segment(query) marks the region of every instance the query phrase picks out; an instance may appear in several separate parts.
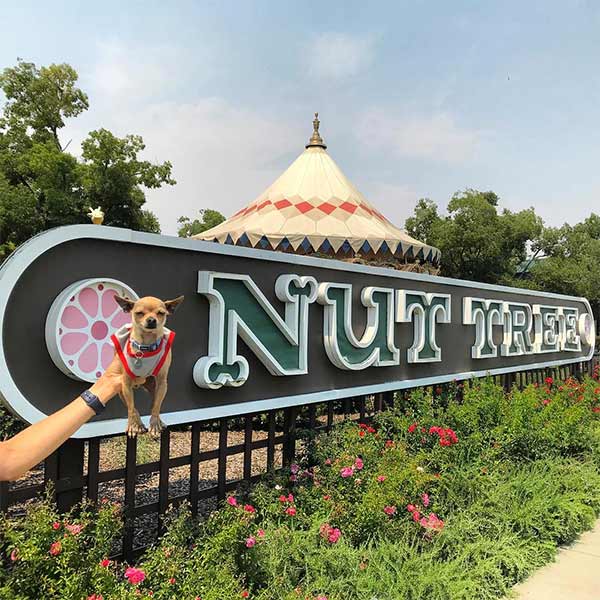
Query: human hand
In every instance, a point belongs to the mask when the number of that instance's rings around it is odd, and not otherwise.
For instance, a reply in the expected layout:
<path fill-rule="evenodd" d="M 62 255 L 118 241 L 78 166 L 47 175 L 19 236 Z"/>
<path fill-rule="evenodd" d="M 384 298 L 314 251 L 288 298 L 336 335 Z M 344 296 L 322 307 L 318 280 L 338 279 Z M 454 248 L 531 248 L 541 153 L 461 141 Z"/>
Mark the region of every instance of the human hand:
<path fill-rule="evenodd" d="M 91 386 L 90 391 L 97 396 L 104 405 L 118 393 L 120 392 L 122 383 L 122 369 L 118 358 L 116 354 L 112 361 L 100 378 Z"/>

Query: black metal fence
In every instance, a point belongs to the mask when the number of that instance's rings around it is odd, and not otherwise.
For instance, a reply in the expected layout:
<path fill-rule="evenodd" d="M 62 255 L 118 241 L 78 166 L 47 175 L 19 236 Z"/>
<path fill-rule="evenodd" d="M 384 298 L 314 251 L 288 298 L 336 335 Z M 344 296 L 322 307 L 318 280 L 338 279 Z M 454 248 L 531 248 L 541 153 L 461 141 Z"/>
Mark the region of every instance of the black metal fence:
<path fill-rule="evenodd" d="M 411 390 L 402 390 L 278 410 L 226 418 L 210 422 L 198 422 L 163 431 L 159 444 L 122 435 L 86 440 L 70 439 L 25 479 L 12 483 L 0 482 L 0 511 L 19 515 L 27 503 L 44 492 L 48 483 L 52 482 L 52 492 L 59 511 L 65 512 L 85 497 L 95 502 L 108 495 L 122 502 L 125 520 L 122 545 L 114 551 L 116 555 L 130 560 L 161 533 L 161 518 L 169 507 L 188 500 L 194 515 L 209 510 L 230 491 L 253 482 L 266 472 L 279 469 L 293 462 L 297 447 L 298 431 L 305 428 L 313 432 L 328 431 L 337 420 L 363 420 L 401 400 Z M 592 374 L 594 363 L 589 361 L 554 369 L 534 370 L 496 376 L 495 380 L 507 390 L 533 383 L 542 383 L 548 375 L 558 379 L 572 376 L 581 379 L 585 373 Z M 101 453 L 112 444 L 112 454 L 124 454 L 124 464 L 102 468 Z M 172 444 L 176 436 L 179 454 L 173 457 Z M 148 460 L 148 442 L 157 455 Z M 229 468 L 235 458 L 235 469 Z"/>

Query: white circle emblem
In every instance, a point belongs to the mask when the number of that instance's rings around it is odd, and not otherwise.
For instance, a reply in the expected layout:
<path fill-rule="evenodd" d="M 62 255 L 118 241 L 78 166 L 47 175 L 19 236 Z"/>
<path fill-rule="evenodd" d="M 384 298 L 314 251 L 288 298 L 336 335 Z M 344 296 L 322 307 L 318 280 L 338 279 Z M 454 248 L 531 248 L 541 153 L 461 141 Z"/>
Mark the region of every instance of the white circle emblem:
<path fill-rule="evenodd" d="M 583 342 L 588 345 L 593 346 L 595 341 L 595 327 L 593 318 L 591 314 L 587 313 L 584 313 L 579 316 L 578 332 Z"/>
<path fill-rule="evenodd" d="M 61 292 L 54 301 L 49 311 L 46 321 L 45 333 L 47 349 L 55 365 L 64 373 L 74 379 L 95 383 L 113 359 L 115 349 L 109 337 L 121 327 L 130 321 L 131 317 L 121 309 L 114 299 L 115 294 L 137 300 L 138 296 L 132 288 L 115 279 L 96 278 L 83 280 L 74 283 Z"/>

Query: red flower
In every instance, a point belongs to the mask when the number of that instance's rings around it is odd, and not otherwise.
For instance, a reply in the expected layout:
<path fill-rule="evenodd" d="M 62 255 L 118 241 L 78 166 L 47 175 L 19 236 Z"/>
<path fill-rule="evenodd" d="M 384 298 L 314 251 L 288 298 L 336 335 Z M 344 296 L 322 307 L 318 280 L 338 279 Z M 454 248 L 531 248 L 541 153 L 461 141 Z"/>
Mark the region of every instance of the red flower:
<path fill-rule="evenodd" d="M 418 427 L 418 423 L 415 422 L 410 425 L 409 424 L 408 431 L 409 433 L 413 433 L 417 428 Z"/>
<path fill-rule="evenodd" d="M 61 524 L 59 522 L 55 521 L 54 523 L 53 521 L 52 527 L 54 530 L 58 530 L 60 528 Z"/>
<path fill-rule="evenodd" d="M 385 506 L 383 510 L 386 515 L 391 516 L 395 515 L 397 510 L 396 507 L 397 506 Z"/>
<path fill-rule="evenodd" d="M 245 590 L 241 592 L 241 597 L 244 598 L 248 598 L 249 596 L 249 592 Z"/>
<path fill-rule="evenodd" d="M 244 506 L 244 511 L 251 513 L 255 513 L 256 511 L 256 510 L 252 505 L 248 504 L 247 504 L 245 505 Z"/>
<path fill-rule="evenodd" d="M 359 437 L 361 437 L 361 438 L 365 436 L 365 431 L 361 429 L 358 433 Z"/>
<path fill-rule="evenodd" d="M 548 377 L 545 379 L 545 383 L 549 386 L 551 386 L 552 385 L 554 380 L 553 379 L 552 377 Z"/>
<path fill-rule="evenodd" d="M 101 567 L 107 568 L 110 566 L 111 562 L 109 559 L 105 558 L 100 562 Z"/>
<path fill-rule="evenodd" d="M 175 585 L 175 581 L 176 581 L 174 577 L 171 577 L 169 580 L 169 584 L 173 585 L 174 583 Z"/>
<path fill-rule="evenodd" d="M 287 515 L 291 516 L 295 516 L 297 511 L 295 507 L 288 507 L 285 512 L 286 512 Z"/>

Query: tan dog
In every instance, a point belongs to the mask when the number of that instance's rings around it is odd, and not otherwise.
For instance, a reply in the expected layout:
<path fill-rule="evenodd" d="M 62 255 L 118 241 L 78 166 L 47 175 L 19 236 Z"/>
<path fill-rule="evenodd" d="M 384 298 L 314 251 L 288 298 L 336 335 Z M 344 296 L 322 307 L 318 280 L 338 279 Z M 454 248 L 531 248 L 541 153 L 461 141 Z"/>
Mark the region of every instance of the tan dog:
<path fill-rule="evenodd" d="M 151 436 L 155 439 L 159 438 L 164 426 L 160 418 L 161 406 L 167 391 L 167 378 L 172 359 L 171 347 L 175 333 L 165 327 L 167 315 L 172 314 L 183 300 L 183 296 L 171 300 L 163 301 L 155 297 L 147 296 L 135 301 L 115 295 L 115 300 L 125 312 L 130 312 L 132 316 L 132 323 L 123 327 L 111 337 L 122 371 L 122 385 L 120 395 L 128 411 L 128 420 L 126 432 L 131 438 L 147 431 L 135 406 L 133 389 L 143 385 L 153 396 L 149 429 Z"/>

